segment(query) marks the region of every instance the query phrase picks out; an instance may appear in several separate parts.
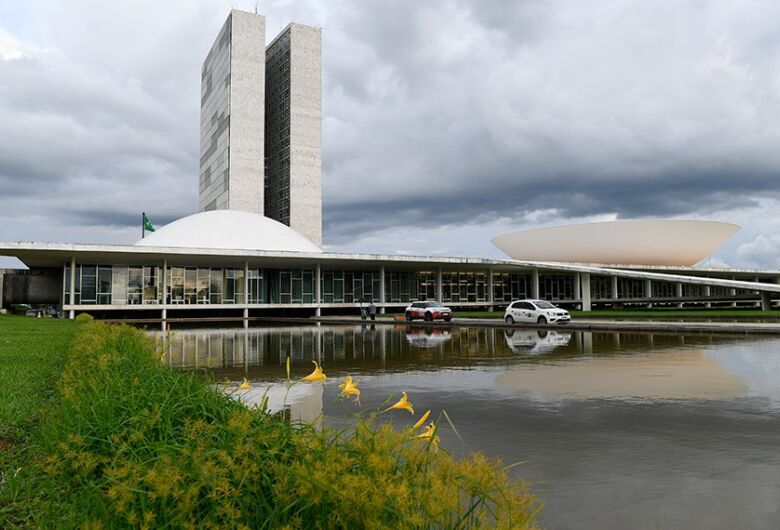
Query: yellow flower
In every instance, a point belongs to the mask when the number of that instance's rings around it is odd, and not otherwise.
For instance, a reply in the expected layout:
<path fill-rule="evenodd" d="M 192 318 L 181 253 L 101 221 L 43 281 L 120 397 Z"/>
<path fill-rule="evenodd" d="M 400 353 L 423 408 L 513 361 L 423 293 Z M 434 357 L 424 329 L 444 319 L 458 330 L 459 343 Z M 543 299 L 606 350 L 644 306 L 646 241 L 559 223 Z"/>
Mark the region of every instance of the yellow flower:
<path fill-rule="evenodd" d="M 413 431 L 415 431 L 421 427 L 425 422 L 429 416 L 431 411 L 427 410 L 422 416 L 414 425 L 412 428 Z"/>
<path fill-rule="evenodd" d="M 240 391 L 241 390 L 247 390 L 251 388 L 251 386 L 248 382 L 248 381 L 244 376 L 243 381 L 243 383 L 238 387 Z"/>
<path fill-rule="evenodd" d="M 318 364 L 316 361 L 312 361 L 315 366 L 314 371 L 310 374 L 302 379 L 303 381 L 310 382 L 324 382 L 327 378 L 323 372 L 322 368 Z"/>
<path fill-rule="evenodd" d="M 400 400 L 390 407 L 384 411 L 386 411 L 394 409 L 406 410 L 412 414 L 414 414 L 413 406 L 408 400 L 406 392 L 402 392 L 402 396 Z"/>
<path fill-rule="evenodd" d="M 358 388 L 358 382 L 354 382 L 351 376 L 347 375 L 343 380 L 343 383 L 339 385 L 341 392 L 339 395 L 340 399 L 342 397 L 354 396 L 357 403 L 360 403 L 360 391 Z"/>
<path fill-rule="evenodd" d="M 435 423 L 431 422 L 424 432 L 414 437 L 430 443 L 434 450 L 438 450 L 438 445 L 440 440 L 438 435 L 435 434 L 437 429 Z"/>

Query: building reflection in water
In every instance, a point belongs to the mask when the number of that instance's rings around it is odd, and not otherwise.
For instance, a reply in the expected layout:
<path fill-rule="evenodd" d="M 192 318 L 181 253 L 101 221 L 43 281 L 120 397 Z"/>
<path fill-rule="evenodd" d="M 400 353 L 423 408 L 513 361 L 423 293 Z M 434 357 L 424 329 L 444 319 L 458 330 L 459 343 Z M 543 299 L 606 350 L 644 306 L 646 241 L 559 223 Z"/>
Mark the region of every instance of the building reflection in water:
<path fill-rule="evenodd" d="M 599 333 L 568 331 L 564 328 L 549 330 L 456 327 L 444 328 L 399 325 L 359 326 L 279 326 L 256 328 L 206 329 L 178 330 L 170 334 L 166 341 L 166 357 L 169 365 L 178 369 L 207 371 L 213 373 L 216 380 L 240 380 L 242 376 L 256 380 L 279 381 L 285 378 L 285 357 L 291 356 L 294 378 L 311 371 L 311 361 L 317 360 L 334 376 L 344 373 L 363 373 L 386 370 L 431 369 L 482 364 L 545 363 L 590 356 L 599 357 L 704 346 L 716 342 L 725 342 L 736 339 L 700 335 L 684 336 L 675 334 Z"/>

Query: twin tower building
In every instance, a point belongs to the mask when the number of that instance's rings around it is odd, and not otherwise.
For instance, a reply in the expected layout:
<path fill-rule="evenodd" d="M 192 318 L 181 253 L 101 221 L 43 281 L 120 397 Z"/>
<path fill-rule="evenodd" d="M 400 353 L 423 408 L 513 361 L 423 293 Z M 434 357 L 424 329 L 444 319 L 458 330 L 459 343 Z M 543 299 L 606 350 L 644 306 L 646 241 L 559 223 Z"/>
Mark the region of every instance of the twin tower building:
<path fill-rule="evenodd" d="M 232 9 L 203 64 L 201 82 L 201 152 L 199 178 L 199 211 L 228 209 L 254 212 L 286 224 L 319 246 L 322 242 L 321 130 L 322 118 L 322 41 L 320 28 L 291 23 L 266 47 L 265 16 Z"/>

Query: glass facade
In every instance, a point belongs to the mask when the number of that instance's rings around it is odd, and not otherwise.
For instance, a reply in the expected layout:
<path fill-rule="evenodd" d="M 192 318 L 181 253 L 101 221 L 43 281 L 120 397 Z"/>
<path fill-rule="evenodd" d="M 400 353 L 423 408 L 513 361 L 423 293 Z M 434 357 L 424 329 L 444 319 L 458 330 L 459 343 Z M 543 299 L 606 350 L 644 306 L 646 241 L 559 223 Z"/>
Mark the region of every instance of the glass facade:
<path fill-rule="evenodd" d="M 571 300 L 575 298 L 574 289 L 574 275 L 540 275 L 539 280 L 539 294 L 541 299 L 554 301 L 559 300 Z"/>
<path fill-rule="evenodd" d="M 531 276 L 527 275 L 510 273 L 493 273 L 493 289 L 494 301 L 499 303 L 504 302 L 508 303 L 514 300 L 527 298 L 531 298 Z"/>
<path fill-rule="evenodd" d="M 165 305 L 300 304 L 316 304 L 316 273 L 314 268 L 249 268 L 247 277 L 244 267 L 226 267 L 168 266 L 164 284 L 162 267 L 149 265 L 76 264 L 74 294 L 76 305 Z M 436 300 L 441 292 L 441 302 L 448 304 L 503 305 L 515 300 L 532 297 L 532 276 L 527 273 L 492 272 L 492 301 L 489 295 L 489 271 L 441 271 L 441 286 L 437 285 L 438 271 L 385 270 L 385 298 L 381 299 L 381 272 L 377 270 L 356 270 L 322 269 L 320 281 L 321 304 L 343 304 L 372 303 L 405 304 L 415 301 Z M 577 299 L 575 274 L 539 274 L 539 298 L 563 302 Z M 617 299 L 645 299 L 646 280 L 617 277 Z M 613 299 L 613 278 L 608 276 L 590 276 L 591 299 L 605 301 Z M 673 282 L 651 281 L 652 298 L 677 298 L 678 286 Z M 687 298 L 705 298 L 705 286 L 682 283 L 682 295 Z M 63 299 L 68 305 L 71 289 L 70 264 L 64 264 Z M 711 296 L 733 296 L 727 287 L 711 287 Z M 737 294 L 748 293 L 738 289 Z"/>
<path fill-rule="evenodd" d="M 592 299 L 596 300 L 612 298 L 612 277 L 596 276 L 591 276 L 590 283 Z"/>

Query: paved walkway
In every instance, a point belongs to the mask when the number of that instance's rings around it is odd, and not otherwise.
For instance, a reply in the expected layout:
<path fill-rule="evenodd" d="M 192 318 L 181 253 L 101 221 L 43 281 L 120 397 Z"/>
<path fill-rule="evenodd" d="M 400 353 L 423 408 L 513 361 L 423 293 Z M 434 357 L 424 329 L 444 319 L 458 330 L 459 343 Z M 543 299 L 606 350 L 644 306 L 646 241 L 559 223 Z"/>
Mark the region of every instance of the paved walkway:
<path fill-rule="evenodd" d="M 599 319 L 573 319 L 569 324 L 555 325 L 520 324 L 508 325 L 498 318 L 454 318 L 451 323 L 437 322 L 431 323 L 416 321 L 412 323 L 394 321 L 389 317 L 378 316 L 374 324 L 399 324 L 419 326 L 434 326 L 438 327 L 459 326 L 536 329 L 551 329 L 589 331 L 623 331 L 689 333 L 720 334 L 761 334 L 780 335 L 780 323 L 734 322 L 626 321 Z M 364 321 L 358 317 L 346 316 L 327 316 L 297 319 L 284 319 L 304 322 L 314 320 L 322 323 L 341 324 L 372 324 L 370 320 Z"/>

